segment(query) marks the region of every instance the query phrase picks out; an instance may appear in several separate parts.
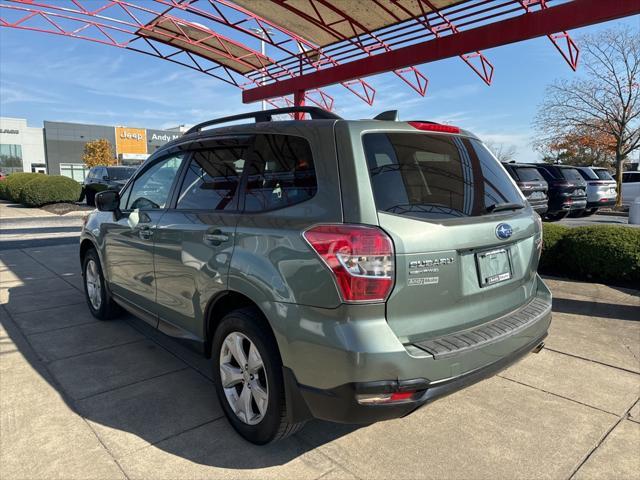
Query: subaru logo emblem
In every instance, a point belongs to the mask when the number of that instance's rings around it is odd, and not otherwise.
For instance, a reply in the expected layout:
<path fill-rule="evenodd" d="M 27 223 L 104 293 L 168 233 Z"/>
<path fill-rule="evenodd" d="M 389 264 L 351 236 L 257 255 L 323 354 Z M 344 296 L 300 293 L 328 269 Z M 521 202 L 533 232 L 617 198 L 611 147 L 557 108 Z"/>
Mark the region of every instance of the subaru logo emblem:
<path fill-rule="evenodd" d="M 513 230 L 511 226 L 507 224 L 503 223 L 500 223 L 496 228 L 496 232 L 495 230 L 496 236 L 500 239 L 505 240 L 511 237 L 513 233 Z"/>

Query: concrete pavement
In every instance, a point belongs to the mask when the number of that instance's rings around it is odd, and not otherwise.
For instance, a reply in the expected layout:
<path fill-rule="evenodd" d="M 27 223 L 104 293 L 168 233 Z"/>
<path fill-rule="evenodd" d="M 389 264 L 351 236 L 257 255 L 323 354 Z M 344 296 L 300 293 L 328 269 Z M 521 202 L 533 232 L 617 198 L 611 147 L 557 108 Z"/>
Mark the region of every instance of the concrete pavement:
<path fill-rule="evenodd" d="M 0 200 L 0 219 L 1 223 L 0 234 L 0 251 L 13 249 L 51 246 L 77 243 L 82 225 L 82 217 L 88 212 L 84 211 L 71 212 L 65 215 L 57 215 L 38 208 L 28 208 Z"/>
<path fill-rule="evenodd" d="M 3 479 L 76 478 L 296 478 L 325 479 L 378 478 L 511 479 L 515 478 L 638 479 L 640 461 L 640 292 L 558 279 L 546 280 L 555 295 L 554 319 L 545 351 L 529 357 L 497 376 L 431 404 L 407 418 L 360 427 L 312 421 L 297 435 L 272 446 L 256 447 L 241 440 L 228 425 L 215 398 L 208 362 L 130 315 L 110 323 L 93 320 L 84 302 L 76 245 L 0 250 L 0 315 L 3 327 L 0 333 L 0 475 Z"/>
<path fill-rule="evenodd" d="M 592 216 L 573 218 L 567 217 L 556 223 L 569 227 L 603 225 L 620 225 L 635 228 L 640 228 L 640 225 L 628 224 L 628 216 L 606 215 L 602 214 L 590 215 Z"/>

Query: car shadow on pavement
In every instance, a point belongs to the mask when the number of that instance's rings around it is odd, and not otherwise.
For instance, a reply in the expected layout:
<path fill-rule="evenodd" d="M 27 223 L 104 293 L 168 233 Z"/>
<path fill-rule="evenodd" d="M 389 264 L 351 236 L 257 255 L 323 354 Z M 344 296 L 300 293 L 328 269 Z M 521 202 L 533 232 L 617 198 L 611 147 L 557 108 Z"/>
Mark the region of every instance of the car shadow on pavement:
<path fill-rule="evenodd" d="M 0 317 L 10 339 L 33 369 L 57 391 L 72 411 L 83 417 L 112 456 L 120 462 L 135 461 L 165 452 L 202 465 L 233 469 L 255 469 L 287 464 L 303 456 L 303 462 L 318 462 L 323 455 L 311 451 L 328 442 L 357 430 L 358 426 L 339 425 L 320 421 L 310 421 L 301 432 L 276 444 L 259 447 L 244 441 L 231 427 L 224 416 L 216 396 L 208 360 L 128 314 L 121 319 L 103 322 L 96 320 L 90 315 L 77 281 L 66 281 L 58 289 L 46 288 L 38 293 L 34 291 L 39 286 L 34 283 L 61 282 L 62 278 L 34 279 L 28 275 L 21 281 L 18 267 L 11 283 L 3 282 L 4 289 Z"/>
<path fill-rule="evenodd" d="M 585 300 L 570 299 L 553 297 L 553 308 L 554 312 L 601 317 L 629 321 L 640 321 L 640 306 L 596 302 Z"/>

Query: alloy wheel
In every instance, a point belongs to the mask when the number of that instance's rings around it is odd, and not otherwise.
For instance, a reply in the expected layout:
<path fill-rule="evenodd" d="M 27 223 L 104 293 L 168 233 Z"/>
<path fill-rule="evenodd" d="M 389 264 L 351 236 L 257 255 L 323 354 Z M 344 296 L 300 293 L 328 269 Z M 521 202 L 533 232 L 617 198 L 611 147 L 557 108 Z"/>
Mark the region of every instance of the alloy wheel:
<path fill-rule="evenodd" d="M 85 274 L 85 280 L 87 289 L 87 293 L 92 306 L 95 310 L 99 310 L 101 305 L 102 299 L 101 292 L 102 288 L 100 276 L 97 264 L 92 258 L 87 263 Z"/>
<path fill-rule="evenodd" d="M 263 361 L 259 351 L 255 344 L 246 336 L 239 332 L 232 332 L 225 338 L 220 351 L 220 376 L 226 399 L 236 416 L 244 423 L 251 425 L 256 425 L 264 418 L 268 407 L 268 386 L 266 373 Z"/>

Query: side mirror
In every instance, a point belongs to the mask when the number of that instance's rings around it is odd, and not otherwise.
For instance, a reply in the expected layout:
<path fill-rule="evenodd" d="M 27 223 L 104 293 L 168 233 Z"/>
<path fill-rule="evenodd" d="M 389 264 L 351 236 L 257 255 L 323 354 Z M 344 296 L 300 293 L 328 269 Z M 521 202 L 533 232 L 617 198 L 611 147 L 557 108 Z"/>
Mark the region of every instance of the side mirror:
<path fill-rule="evenodd" d="M 95 205 L 99 211 L 106 211 L 115 212 L 119 211 L 119 207 L 120 199 L 119 192 L 111 190 L 105 190 L 100 192 L 95 195 Z"/>

